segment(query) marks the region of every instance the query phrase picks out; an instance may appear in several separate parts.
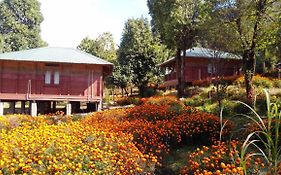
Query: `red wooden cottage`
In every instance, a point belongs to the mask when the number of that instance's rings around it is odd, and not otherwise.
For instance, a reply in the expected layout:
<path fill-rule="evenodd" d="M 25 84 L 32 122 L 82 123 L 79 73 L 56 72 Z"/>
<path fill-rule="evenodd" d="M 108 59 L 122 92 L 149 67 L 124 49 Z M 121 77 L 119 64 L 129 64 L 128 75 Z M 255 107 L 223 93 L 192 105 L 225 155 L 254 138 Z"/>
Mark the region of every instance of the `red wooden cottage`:
<path fill-rule="evenodd" d="M 21 112 L 29 111 L 32 116 L 36 116 L 38 112 L 43 113 L 50 111 L 50 109 L 55 108 L 57 102 L 66 102 L 66 113 L 71 115 L 71 111 L 74 112 L 79 111 L 80 107 L 80 102 L 85 102 L 89 111 L 96 110 L 101 108 L 103 95 L 104 77 L 111 74 L 113 66 L 111 63 L 76 49 L 68 48 L 45 47 L 34 49 L 0 54 L 0 115 L 3 115 L 4 111 L 4 102 L 9 102 L 12 109 L 10 113 L 15 113 L 15 103 L 21 101 Z M 29 109 L 25 109 L 29 102 Z"/>
<path fill-rule="evenodd" d="M 242 57 L 231 53 L 218 51 L 213 50 L 204 48 L 195 47 L 190 49 L 186 50 L 186 56 L 183 60 L 184 69 L 183 72 L 183 76 L 184 82 L 188 85 L 192 85 L 196 81 L 200 80 L 211 79 L 216 76 L 220 75 L 221 76 L 227 76 L 238 75 L 241 73 L 242 61 Z M 176 69 L 176 61 L 175 57 L 170 59 L 159 65 L 163 68 L 165 68 L 164 87 L 170 88 L 176 87 L 178 83 Z"/>

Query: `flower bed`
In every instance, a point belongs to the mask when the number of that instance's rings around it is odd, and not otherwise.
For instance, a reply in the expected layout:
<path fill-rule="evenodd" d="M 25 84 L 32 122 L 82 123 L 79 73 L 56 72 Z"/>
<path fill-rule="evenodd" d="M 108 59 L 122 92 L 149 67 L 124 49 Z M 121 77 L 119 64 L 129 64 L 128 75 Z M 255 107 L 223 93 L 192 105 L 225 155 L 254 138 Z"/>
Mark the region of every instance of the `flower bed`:
<path fill-rule="evenodd" d="M 213 145 L 209 147 L 205 146 L 198 148 L 194 151 L 187 155 L 187 165 L 181 169 L 181 174 L 184 175 L 195 174 L 193 175 L 206 174 L 210 174 L 219 175 L 223 174 L 242 175 L 244 174 L 242 167 L 240 167 L 240 161 L 238 147 L 242 145 L 237 141 L 234 140 L 229 143 L 223 142 L 217 142 Z M 262 172 L 266 166 L 261 157 L 250 157 L 247 162 L 247 166 L 251 174 L 258 174 Z"/>
<path fill-rule="evenodd" d="M 218 140 L 220 132 L 220 122 L 218 117 L 210 114 L 201 112 L 190 107 L 186 107 L 174 97 L 167 97 L 163 98 L 157 97 L 156 98 L 142 99 L 142 104 L 132 108 L 109 110 L 95 113 L 87 117 L 75 122 L 70 118 L 58 115 L 51 115 L 38 117 L 22 116 L 11 116 L 1 119 L 0 146 L 0 174 L 69 174 L 153 174 L 156 164 L 159 164 L 162 156 L 170 151 L 171 148 L 176 148 L 183 144 L 192 144 L 196 141 L 207 144 L 211 144 Z M 229 123 L 225 128 L 222 134 L 224 138 L 229 135 L 232 125 Z"/>
<path fill-rule="evenodd" d="M 197 111 L 196 109 L 189 107 L 184 107 L 181 102 L 172 100 L 159 100 L 158 96 L 157 99 L 148 99 L 144 104 L 131 108 L 120 110 L 113 110 L 100 113 L 96 113 L 83 121 L 95 128 L 102 128 L 108 131 L 119 133 L 117 132 L 127 133 L 133 135 L 133 141 L 142 153 L 147 153 L 157 155 L 160 159 L 163 154 L 168 153 L 170 148 L 178 147 L 183 141 L 187 144 L 193 144 L 194 141 L 210 144 L 219 139 L 220 129 L 220 122 L 218 117 L 207 113 Z M 223 131 L 222 136 L 225 137 L 229 135 L 232 126 L 229 122 Z M 111 114 L 115 114 L 114 117 L 109 118 L 106 116 L 114 116 Z"/>
<path fill-rule="evenodd" d="M 84 174 L 134 174 L 149 173 L 154 171 L 154 166 L 157 160 L 154 156 L 146 154 L 142 154 L 133 143 L 131 135 L 122 133 L 114 133 L 93 128 L 91 125 L 84 125 L 79 122 L 73 122 L 56 125 L 50 125 L 43 121 L 39 122 L 33 121 L 24 123 L 19 126 L 8 131 L 3 129 L 0 133 L 1 142 L 0 143 L 0 174 L 21 174 L 25 173 L 32 174 Z"/>

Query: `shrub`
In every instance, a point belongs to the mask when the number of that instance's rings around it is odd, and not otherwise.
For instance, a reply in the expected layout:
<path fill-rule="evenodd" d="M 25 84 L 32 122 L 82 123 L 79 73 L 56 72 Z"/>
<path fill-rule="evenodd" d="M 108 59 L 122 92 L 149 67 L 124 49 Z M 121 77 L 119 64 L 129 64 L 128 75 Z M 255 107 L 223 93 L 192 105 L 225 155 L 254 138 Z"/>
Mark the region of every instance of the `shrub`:
<path fill-rule="evenodd" d="M 195 95 L 197 95 L 203 92 L 202 88 L 196 87 L 187 87 L 185 90 L 185 95 L 186 93 L 187 97 L 191 97 Z"/>
<path fill-rule="evenodd" d="M 234 75 L 232 76 L 224 76 L 217 78 L 219 77 L 213 77 L 212 79 L 208 79 L 198 80 L 194 81 L 192 85 L 195 86 L 206 87 L 211 85 L 212 84 L 217 83 L 217 81 L 220 81 L 229 85 L 233 84 L 237 79 L 241 78 L 241 76 L 239 75 Z"/>
<path fill-rule="evenodd" d="M 147 87 L 147 89 L 146 87 L 143 93 L 143 97 L 150 97 L 156 94 L 156 88 L 151 87 Z"/>
<path fill-rule="evenodd" d="M 203 97 L 201 93 L 200 95 L 196 95 L 191 98 L 187 98 L 183 100 L 183 103 L 187 106 L 192 106 L 196 107 L 198 106 L 202 106 L 207 103 L 210 104 L 211 104 L 211 99 L 207 97 L 204 97 L 204 94 Z"/>
<path fill-rule="evenodd" d="M 273 86 L 276 88 L 281 88 L 281 79 L 273 79 Z"/>
<path fill-rule="evenodd" d="M 171 106 L 172 109 L 174 105 L 175 106 L 180 108 L 184 107 L 184 104 L 180 101 L 174 96 L 159 96 L 157 97 L 152 97 L 145 100 L 146 105 L 147 104 L 151 104 L 160 106 L 163 105 L 167 105 Z"/>
<path fill-rule="evenodd" d="M 253 78 L 253 85 L 257 87 L 266 88 L 271 88 L 273 87 L 273 83 L 272 80 L 268 79 L 270 78 L 259 76 L 261 75 L 255 75 Z M 237 84 L 241 86 L 242 84 L 244 87 L 244 77 L 242 77 L 238 78 L 235 82 L 235 84 Z"/>
<path fill-rule="evenodd" d="M 136 97 L 120 97 L 116 99 L 117 106 L 118 105 L 122 106 L 129 105 L 133 105 L 131 104 L 135 105 L 139 105 L 140 103 L 140 98 Z"/>
<path fill-rule="evenodd" d="M 273 86 L 273 85 L 272 81 L 268 78 L 257 75 L 258 76 L 254 76 L 253 80 L 253 84 L 258 87 L 268 88 L 272 88 Z"/>

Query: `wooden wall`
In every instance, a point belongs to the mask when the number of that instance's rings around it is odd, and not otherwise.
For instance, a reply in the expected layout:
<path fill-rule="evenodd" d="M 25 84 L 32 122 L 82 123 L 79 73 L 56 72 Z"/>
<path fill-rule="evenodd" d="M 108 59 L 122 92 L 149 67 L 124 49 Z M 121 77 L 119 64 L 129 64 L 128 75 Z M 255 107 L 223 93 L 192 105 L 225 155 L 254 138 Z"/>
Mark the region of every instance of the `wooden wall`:
<path fill-rule="evenodd" d="M 239 74 L 238 70 L 242 67 L 242 63 L 241 60 L 227 60 L 213 61 L 209 59 L 201 58 L 186 58 L 184 63 L 185 69 L 185 73 L 184 71 L 185 77 L 185 81 L 188 82 L 192 82 L 197 80 L 211 78 L 211 76 L 217 75 L 230 76 Z M 208 72 L 208 66 L 209 64 L 213 64 L 216 68 L 216 72 L 212 74 Z"/>
<path fill-rule="evenodd" d="M 97 65 L 75 64 L 54 64 L 59 72 L 60 76 L 58 86 L 53 83 L 49 85 L 45 84 L 45 73 L 48 68 L 45 63 L 28 62 L 6 61 L 0 61 L 0 93 L 5 93 L 24 94 L 28 93 L 28 88 L 31 88 L 31 94 L 62 95 L 69 95 L 89 97 L 102 97 L 102 84 L 103 79 L 102 74 L 103 70 L 102 66 Z M 54 78 L 52 74 L 52 79 Z"/>

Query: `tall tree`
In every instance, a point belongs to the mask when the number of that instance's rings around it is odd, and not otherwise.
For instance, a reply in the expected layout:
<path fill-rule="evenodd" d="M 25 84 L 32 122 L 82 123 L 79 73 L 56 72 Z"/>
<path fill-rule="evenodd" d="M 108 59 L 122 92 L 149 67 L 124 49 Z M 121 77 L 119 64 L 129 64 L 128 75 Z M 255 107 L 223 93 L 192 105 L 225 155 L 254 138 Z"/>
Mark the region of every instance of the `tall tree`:
<path fill-rule="evenodd" d="M 117 52 L 112 34 L 108 32 L 105 32 L 100 35 L 95 39 L 94 40 L 87 37 L 83 39 L 78 47 L 80 49 L 86 52 L 101 58 L 111 62 L 113 62 L 116 60 Z"/>
<path fill-rule="evenodd" d="M 203 12 L 203 1 L 197 0 L 147 0 L 147 2 L 152 20 L 153 29 L 155 32 L 160 34 L 162 40 L 172 49 L 176 49 L 176 59 L 177 69 L 176 69 L 178 81 L 178 98 L 182 97 L 184 92 L 184 71 L 183 60 L 182 58 L 185 57 L 185 53 L 186 49 L 191 48 L 194 43 L 196 37 L 198 32 L 198 28 L 203 20 L 205 16 Z M 183 52 L 183 57 L 181 55 L 181 52 Z"/>
<path fill-rule="evenodd" d="M 0 53 L 4 52 L 4 39 L 0 34 Z"/>
<path fill-rule="evenodd" d="M 232 31 L 232 35 L 237 39 L 231 41 L 238 41 L 238 45 L 237 49 L 241 51 L 243 59 L 245 80 L 247 96 L 250 101 L 253 101 L 254 95 L 252 80 L 255 72 L 257 51 L 266 48 L 270 43 L 273 38 L 270 36 L 274 36 L 270 30 L 274 28 L 267 28 L 270 26 L 274 26 L 276 23 L 276 18 L 280 12 L 280 0 L 256 0 L 252 1 L 230 0 L 214 0 L 212 9 L 217 20 L 216 19 L 217 24 L 214 24 L 222 31 L 227 30 Z"/>
<path fill-rule="evenodd" d="M 40 11 L 40 3 L 36 0 L 5 0 L 0 2 L 0 35 L 2 36 L 4 44 L 3 47 L 3 52 L 12 51 L 16 51 L 24 49 L 29 49 L 44 46 L 47 44 L 40 38 L 40 25 L 43 20 L 43 17 Z"/>
<path fill-rule="evenodd" d="M 141 18 L 137 19 L 130 19 L 126 22 L 124 27 L 118 54 L 118 62 L 123 70 L 123 76 L 124 74 L 128 77 L 131 77 L 132 83 L 138 87 L 140 92 L 140 95 L 143 96 L 145 92 L 146 87 L 149 81 L 153 76 L 156 70 L 157 59 L 157 55 L 155 47 L 157 45 L 151 31 L 149 23 L 147 20 L 148 19 Z"/>

